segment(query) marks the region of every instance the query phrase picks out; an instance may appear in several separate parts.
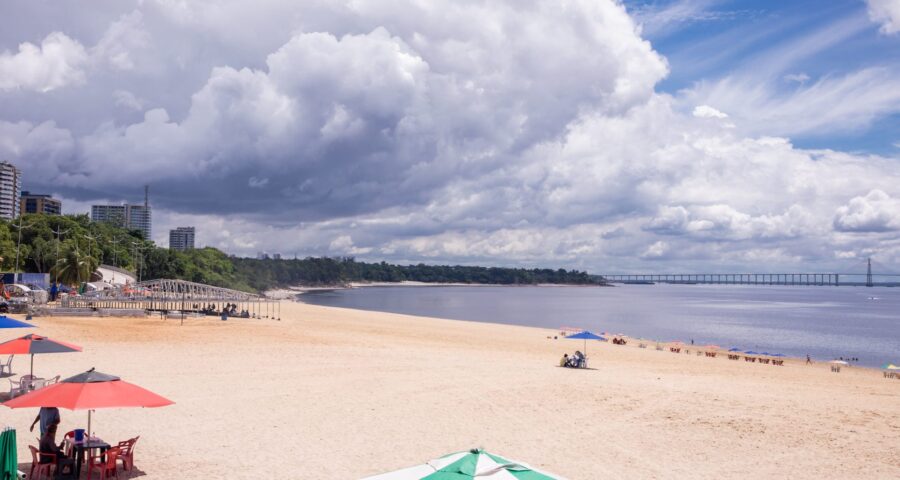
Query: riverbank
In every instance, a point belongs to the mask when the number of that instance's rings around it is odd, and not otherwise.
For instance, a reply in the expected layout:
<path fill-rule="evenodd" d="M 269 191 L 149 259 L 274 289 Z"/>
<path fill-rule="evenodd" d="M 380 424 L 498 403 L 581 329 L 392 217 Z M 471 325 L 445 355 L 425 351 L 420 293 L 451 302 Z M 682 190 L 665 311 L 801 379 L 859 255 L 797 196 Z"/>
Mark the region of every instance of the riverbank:
<path fill-rule="evenodd" d="M 566 284 L 491 284 L 457 283 L 424 282 L 412 281 L 402 281 L 400 282 L 353 282 L 330 286 L 304 286 L 300 285 L 291 287 L 268 290 L 262 293 L 270 298 L 281 299 L 292 299 L 299 295 L 312 292 L 320 292 L 342 290 L 354 288 L 379 287 L 508 287 L 512 288 L 519 287 L 574 287 L 585 288 L 608 287 L 614 286 L 609 284 L 598 285 Z"/>
<path fill-rule="evenodd" d="M 445 453 L 480 446 L 575 480 L 603 478 L 747 477 L 806 478 L 900 478 L 900 383 L 869 369 L 847 368 L 835 375 L 824 362 L 809 366 L 791 358 L 781 367 L 661 351 L 596 342 L 587 344 L 591 370 L 559 369 L 560 354 L 584 348 L 582 342 L 552 338 L 556 330 L 419 317 L 283 302 L 281 320 L 191 318 L 184 323 L 153 318 L 35 318 L 41 334 L 82 345 L 84 353 L 39 356 L 35 361 L 36 374 L 69 376 L 95 366 L 176 401 L 175 405 L 160 409 L 98 410 L 93 418 L 96 435 L 113 442 L 141 434 L 134 465 L 150 479 L 178 478 L 186 471 L 205 478 L 269 478 L 269 472 L 318 479 L 350 479 L 416 464 Z M 4 410 L 4 422 L 18 429 L 20 461 L 30 459 L 28 429 L 35 411 Z M 62 411 L 64 431 L 83 426 L 87 413 Z M 27 359 L 18 356 L 12 365 L 18 374 L 27 369 Z"/>

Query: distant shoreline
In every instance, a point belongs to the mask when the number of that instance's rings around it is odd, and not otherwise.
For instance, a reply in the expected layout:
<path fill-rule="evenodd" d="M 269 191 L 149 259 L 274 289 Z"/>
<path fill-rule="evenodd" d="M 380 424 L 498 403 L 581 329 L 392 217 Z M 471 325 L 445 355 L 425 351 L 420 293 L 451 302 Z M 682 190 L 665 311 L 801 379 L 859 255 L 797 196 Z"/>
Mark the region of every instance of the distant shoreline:
<path fill-rule="evenodd" d="M 299 295 L 314 292 L 332 291 L 371 287 L 586 287 L 608 287 L 612 285 L 582 284 L 499 284 L 477 283 L 451 283 L 407 281 L 399 282 L 351 282 L 347 284 L 330 286 L 296 286 L 278 289 L 273 289 L 263 292 L 267 297 L 279 299 L 289 299 Z"/>

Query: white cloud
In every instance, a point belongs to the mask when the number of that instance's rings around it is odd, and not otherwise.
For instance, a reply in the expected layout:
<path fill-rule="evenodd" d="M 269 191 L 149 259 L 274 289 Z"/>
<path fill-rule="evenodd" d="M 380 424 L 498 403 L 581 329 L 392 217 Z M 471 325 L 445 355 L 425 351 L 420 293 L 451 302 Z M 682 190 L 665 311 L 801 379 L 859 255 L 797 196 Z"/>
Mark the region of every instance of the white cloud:
<path fill-rule="evenodd" d="M 657 241 L 648 247 L 641 255 L 642 258 L 656 260 L 665 258 L 670 252 L 670 247 L 667 242 L 663 241 Z"/>
<path fill-rule="evenodd" d="M 787 74 L 782 77 L 787 82 L 791 82 L 800 84 L 804 84 L 810 80 L 810 76 L 804 73 L 793 73 L 791 74 Z"/>
<path fill-rule="evenodd" d="M 84 67 L 88 59 L 85 49 L 80 43 L 59 32 L 53 32 L 45 37 L 40 46 L 27 42 L 20 44 L 17 54 L 6 51 L 0 53 L 0 90 L 22 89 L 46 92 L 69 85 L 78 85 L 85 81 Z"/>
<path fill-rule="evenodd" d="M 711 83 L 702 82 L 690 90 L 683 92 L 682 101 L 687 104 L 712 104 L 728 112 L 733 122 L 744 132 L 751 135 L 770 134 L 787 136 L 800 135 L 824 135 L 829 133 L 862 129 L 877 119 L 900 111 L 900 71 L 892 68 L 872 67 L 840 76 L 828 76 L 808 84 L 802 84 L 789 91 L 782 91 L 775 85 L 754 76 L 740 77 L 727 77 Z"/>
<path fill-rule="evenodd" d="M 895 34 L 900 31 L 900 0 L 867 0 L 869 15 L 872 21 L 881 24 L 880 31 L 885 34 Z"/>
<path fill-rule="evenodd" d="M 143 25 L 143 16 L 140 11 L 135 11 L 122 17 L 110 25 L 96 45 L 90 49 L 90 54 L 95 62 L 108 64 L 113 70 L 131 70 L 135 68 L 135 62 L 136 52 L 148 46 L 150 38 Z"/>
<path fill-rule="evenodd" d="M 900 229 L 900 199 L 893 198 L 883 191 L 875 189 L 864 196 L 854 197 L 845 205 L 838 208 L 834 218 L 834 228 L 841 231 L 852 232 L 875 232 L 894 231 Z"/>
<path fill-rule="evenodd" d="M 694 108 L 692 113 L 694 117 L 703 118 L 718 118 L 723 119 L 728 117 L 728 115 L 714 108 L 707 105 L 701 105 Z"/>
<path fill-rule="evenodd" d="M 333 240 L 329 245 L 329 250 L 336 253 L 355 255 L 363 255 L 371 252 L 372 248 L 359 248 L 355 247 L 351 236 L 347 235 L 341 235 Z"/>

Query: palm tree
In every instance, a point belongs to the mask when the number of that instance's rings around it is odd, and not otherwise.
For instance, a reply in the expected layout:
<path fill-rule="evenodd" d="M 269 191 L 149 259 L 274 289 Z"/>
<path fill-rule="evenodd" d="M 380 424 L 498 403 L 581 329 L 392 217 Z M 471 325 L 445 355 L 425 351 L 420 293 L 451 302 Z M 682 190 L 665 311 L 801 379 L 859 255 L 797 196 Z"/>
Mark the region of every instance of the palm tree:
<path fill-rule="evenodd" d="M 59 263 L 54 266 L 54 274 L 58 274 L 61 283 L 71 285 L 89 281 L 92 273 L 95 269 L 97 265 L 95 259 L 89 255 L 81 253 L 77 247 L 67 249 L 64 255 L 59 259 Z"/>

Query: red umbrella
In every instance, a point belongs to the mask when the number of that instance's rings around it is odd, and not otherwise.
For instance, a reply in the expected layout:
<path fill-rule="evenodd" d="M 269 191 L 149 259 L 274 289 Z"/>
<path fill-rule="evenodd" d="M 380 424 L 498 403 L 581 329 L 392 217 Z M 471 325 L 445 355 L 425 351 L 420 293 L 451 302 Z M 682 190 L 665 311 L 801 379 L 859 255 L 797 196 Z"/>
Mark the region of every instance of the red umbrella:
<path fill-rule="evenodd" d="M 136 385 L 123 381 L 118 377 L 98 372 L 93 369 L 63 380 L 56 384 L 51 385 L 5 402 L 3 405 L 12 408 L 43 407 L 58 407 L 73 410 L 88 410 L 88 434 L 90 434 L 91 410 L 99 408 L 132 407 L 160 407 L 170 405 L 174 402 Z"/>
<path fill-rule="evenodd" d="M 69 343 L 52 340 L 46 337 L 34 334 L 29 334 L 22 337 L 5 342 L 0 345 L 0 354 L 18 355 L 16 354 L 31 354 L 31 374 L 33 377 L 33 362 L 35 354 L 55 353 L 78 352 L 82 351 L 82 347 Z"/>

